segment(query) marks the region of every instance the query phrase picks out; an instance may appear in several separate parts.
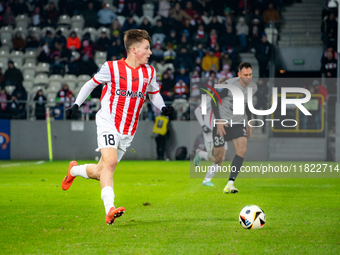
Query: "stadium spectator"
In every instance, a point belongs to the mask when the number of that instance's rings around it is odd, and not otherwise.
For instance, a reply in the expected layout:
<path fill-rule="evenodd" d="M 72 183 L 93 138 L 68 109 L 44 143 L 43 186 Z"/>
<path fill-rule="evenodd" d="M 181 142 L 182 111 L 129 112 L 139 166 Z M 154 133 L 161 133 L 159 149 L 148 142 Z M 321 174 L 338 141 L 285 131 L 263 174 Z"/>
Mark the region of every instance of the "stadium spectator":
<path fill-rule="evenodd" d="M 337 47 L 337 42 L 338 22 L 335 17 L 334 13 L 331 12 L 323 19 L 321 27 L 322 36 L 322 40 L 324 44 L 325 47 L 331 47 L 334 49 L 338 48 Z"/>
<path fill-rule="evenodd" d="M 225 50 L 230 46 L 234 48 L 237 44 L 238 39 L 236 34 L 234 32 L 231 26 L 227 26 L 225 31 L 220 38 L 219 43 L 223 51 Z"/>
<path fill-rule="evenodd" d="M 70 107 L 71 103 L 73 103 L 75 100 L 75 98 L 73 93 L 70 89 L 69 91 L 69 86 L 67 84 L 63 84 L 62 87 L 62 89 L 57 93 L 56 98 L 59 99 L 60 102 L 63 103 L 66 108 Z"/>
<path fill-rule="evenodd" d="M 31 17 L 32 23 L 33 26 L 40 27 L 42 24 L 43 18 L 41 14 L 40 7 L 38 6 L 34 8 L 34 11 Z"/>
<path fill-rule="evenodd" d="M 190 85 L 190 79 L 189 74 L 188 76 L 185 68 L 186 67 L 181 67 L 178 74 L 176 75 L 175 82 L 176 83 L 180 80 L 182 80 L 185 84 Z"/>
<path fill-rule="evenodd" d="M 202 67 L 203 71 L 207 72 L 210 71 L 215 65 L 215 70 L 218 71 L 219 71 L 219 59 L 215 55 L 214 49 L 210 48 L 208 49 L 208 53 L 203 57 L 202 62 Z"/>
<path fill-rule="evenodd" d="M 64 75 L 65 71 L 65 65 L 64 63 L 60 57 L 60 53 L 57 51 L 56 51 L 51 55 L 52 58 L 52 62 L 50 64 L 50 74 L 57 74 Z"/>
<path fill-rule="evenodd" d="M 165 63 L 174 63 L 174 62 L 176 58 L 176 53 L 173 48 L 172 44 L 169 42 L 167 45 L 166 49 L 168 50 L 164 51 L 163 56 L 163 60 L 164 58 Z"/>
<path fill-rule="evenodd" d="M 219 32 L 224 30 L 224 28 L 222 24 L 222 23 L 219 22 L 216 15 L 215 15 L 213 16 L 212 17 L 210 22 L 206 27 L 207 31 L 212 31 L 210 30 L 214 29 Z"/>
<path fill-rule="evenodd" d="M 25 119 L 26 117 L 26 107 L 25 109 L 27 97 L 27 93 L 25 89 L 22 84 L 23 83 L 19 83 L 13 92 L 11 96 L 12 101 L 11 104 L 11 113 L 12 119 Z"/>
<path fill-rule="evenodd" d="M 158 39 L 155 44 L 152 46 L 153 50 L 152 49 L 153 54 L 151 55 L 151 59 L 153 59 L 157 61 L 158 62 L 160 62 L 164 57 L 164 53 L 162 45 Z"/>
<path fill-rule="evenodd" d="M 175 29 L 171 29 L 169 34 L 165 37 L 164 41 L 165 45 L 168 45 L 168 43 L 171 43 L 173 50 L 176 51 L 177 49 L 178 41 L 177 34 Z"/>
<path fill-rule="evenodd" d="M 204 26 L 203 25 L 199 25 L 197 31 L 194 33 L 193 38 L 194 45 L 196 45 L 200 43 L 201 43 L 206 46 L 208 43 L 209 37 L 207 33 L 205 33 L 204 28 Z"/>
<path fill-rule="evenodd" d="M 223 70 L 217 75 L 217 78 L 225 77 L 230 78 L 234 77 L 233 76 L 232 72 L 230 70 L 230 66 L 228 64 L 224 64 L 223 66 Z"/>
<path fill-rule="evenodd" d="M 164 101 L 173 101 L 174 99 L 174 82 L 169 76 L 168 72 L 165 71 L 163 74 L 162 81 L 162 85 L 160 89 L 160 92 L 162 96 Z"/>
<path fill-rule="evenodd" d="M 192 20 L 197 20 L 195 19 L 199 18 L 198 12 L 197 11 L 193 9 L 193 6 L 191 1 L 187 1 L 186 4 L 186 9 L 185 7 L 184 12 L 190 16 Z"/>
<path fill-rule="evenodd" d="M 183 10 L 182 10 L 179 2 L 176 2 L 173 8 L 171 8 L 170 13 L 170 17 L 172 18 L 172 22 L 176 24 L 176 26 L 180 26 L 183 21 L 187 20 L 191 21 L 192 19 L 193 18 L 189 15 Z"/>
<path fill-rule="evenodd" d="M 39 46 L 39 41 L 37 37 L 36 37 L 34 32 L 30 30 L 28 32 L 28 36 L 26 38 L 26 51 L 36 51 L 36 50 Z"/>
<path fill-rule="evenodd" d="M 72 51 L 79 50 L 81 46 L 81 43 L 79 37 L 77 37 L 77 35 L 73 30 L 70 35 L 70 37 L 68 37 L 67 42 L 67 49 L 68 49 Z"/>
<path fill-rule="evenodd" d="M 29 11 L 27 4 L 23 1 L 25 0 L 19 0 L 15 2 L 13 10 L 15 16 L 28 13 Z"/>
<path fill-rule="evenodd" d="M 194 47 L 192 55 L 194 61 L 195 60 L 196 62 L 197 58 L 200 58 L 201 61 L 205 55 L 205 51 L 202 43 L 198 43 L 196 47 Z"/>
<path fill-rule="evenodd" d="M 164 19 L 168 19 L 170 14 L 171 7 L 170 2 L 169 0 L 159 0 L 158 5 L 158 9 L 157 14 Z"/>
<path fill-rule="evenodd" d="M 123 25 L 122 31 L 123 33 L 128 30 L 132 29 L 136 29 L 138 28 L 137 24 L 134 19 L 133 16 L 129 16 L 125 21 Z"/>
<path fill-rule="evenodd" d="M 61 102 L 60 104 L 60 98 L 57 98 L 56 101 L 56 105 L 53 109 L 52 112 L 52 116 L 53 116 L 55 120 L 63 120 L 64 118 L 64 106 Z"/>
<path fill-rule="evenodd" d="M 318 110 L 315 115 L 315 119 L 316 129 L 320 130 L 321 129 L 322 119 L 322 114 L 325 113 L 325 108 L 323 113 L 322 111 L 322 106 L 326 105 L 326 104 L 328 97 L 328 92 L 326 88 L 317 80 L 314 80 L 312 84 L 313 84 L 315 90 L 315 94 L 321 95 L 323 98 L 323 99 L 319 97 L 318 100 L 319 109 Z M 324 130 L 323 132 L 319 135 L 323 135 L 324 134 Z"/>
<path fill-rule="evenodd" d="M 235 20 L 234 16 L 230 13 L 231 11 L 229 7 L 226 7 L 225 10 L 224 15 L 222 19 L 223 19 L 223 24 L 225 28 L 229 26 L 232 27 L 233 30 L 235 30 L 235 24 L 234 20 Z"/>
<path fill-rule="evenodd" d="M 4 26 L 8 26 L 10 25 L 14 27 L 16 23 L 15 18 L 15 17 L 12 12 L 12 10 L 10 6 L 7 6 L 5 12 L 2 17 L 3 23 Z"/>
<path fill-rule="evenodd" d="M 236 33 L 238 37 L 239 43 L 240 41 L 239 47 L 239 51 L 242 52 L 246 51 L 247 47 L 247 37 L 249 32 L 249 28 L 245 21 L 246 20 L 242 17 L 240 17 L 237 23 L 236 28 Z"/>
<path fill-rule="evenodd" d="M 15 35 L 15 36 L 12 41 L 13 49 L 13 50 L 18 51 L 26 52 L 25 51 L 25 40 L 22 38 L 21 33 L 20 31 L 17 31 Z"/>
<path fill-rule="evenodd" d="M 190 41 L 190 39 L 188 39 L 188 35 L 184 32 L 181 37 L 177 47 L 177 51 L 175 52 L 179 53 L 180 52 L 182 48 L 186 48 L 187 52 L 190 53 L 191 53 L 193 47 Z"/>
<path fill-rule="evenodd" d="M 181 98 L 186 99 L 189 97 L 189 90 L 188 86 L 184 81 L 180 79 L 175 85 L 174 88 L 175 95 L 174 93 L 174 98 L 177 99 Z"/>
<path fill-rule="evenodd" d="M 220 66 L 228 65 L 230 68 L 230 70 L 233 70 L 233 61 L 230 57 L 228 52 L 226 50 L 224 53 L 223 51 L 222 57 L 220 61 Z"/>
<path fill-rule="evenodd" d="M 54 2 L 52 1 L 51 0 L 48 4 L 45 14 L 44 18 L 45 24 L 46 22 L 45 26 L 50 26 L 55 28 L 57 24 L 58 16 L 58 12 Z"/>
<path fill-rule="evenodd" d="M 271 58 L 272 49 L 272 45 L 267 41 L 267 35 L 264 33 L 263 32 L 261 43 L 255 45 L 255 49 L 256 51 L 255 56 L 258 61 L 259 65 L 259 74 L 261 78 L 266 77 L 268 77 L 268 64 Z"/>
<path fill-rule="evenodd" d="M 255 45 L 259 43 L 260 43 L 262 32 L 263 34 L 264 29 L 263 25 L 259 19 L 258 18 L 254 18 L 251 22 L 249 32 L 249 37 L 251 42 L 250 43 L 250 47 L 248 48 L 254 48 L 254 44 Z"/>
<path fill-rule="evenodd" d="M 177 72 L 179 72 L 181 67 L 184 67 L 187 73 L 188 72 L 192 70 L 193 65 L 190 54 L 188 52 L 186 47 L 182 47 L 180 51 L 177 55 L 174 62 L 174 67 Z"/>
<path fill-rule="evenodd" d="M 105 31 L 102 31 L 100 35 L 100 36 L 96 42 L 96 50 L 103 52 L 107 51 L 108 48 L 110 44 L 110 41 Z"/>
<path fill-rule="evenodd" d="M 111 37 L 113 37 L 117 35 L 117 33 L 119 37 L 122 33 L 122 27 L 119 22 L 118 19 L 115 19 L 112 23 L 111 28 L 110 26 Z M 151 29 L 151 24 L 150 27 Z"/>
<path fill-rule="evenodd" d="M 124 7 L 122 13 L 123 16 L 127 16 L 134 15 L 141 17 L 143 15 L 142 8 L 142 4 L 140 0 L 124 0 Z"/>
<path fill-rule="evenodd" d="M 0 119 L 9 119 L 11 118 L 11 114 L 10 101 L 11 97 L 7 92 L 4 87 L 0 87 Z"/>
<path fill-rule="evenodd" d="M 5 73 L 4 76 L 4 84 L 7 85 L 22 86 L 23 78 L 22 72 L 14 66 L 14 64 L 12 60 L 8 61 L 8 68 Z"/>
<path fill-rule="evenodd" d="M 270 4 L 269 2 L 268 7 L 263 13 L 263 19 L 264 25 L 265 27 L 269 27 L 271 24 L 272 23 L 275 28 L 276 26 L 275 21 L 276 21 L 280 20 L 280 16 L 279 12 L 275 9 L 274 10 L 274 6 L 271 2 Z"/>
<path fill-rule="evenodd" d="M 42 120 L 46 118 L 46 107 L 45 109 L 46 99 L 47 101 L 46 97 L 45 97 L 42 89 L 39 89 L 36 94 L 33 100 L 33 101 L 37 103 L 35 103 L 35 118 L 38 120 Z"/>
<path fill-rule="evenodd" d="M 221 52 L 219 44 L 216 42 L 215 43 L 214 49 L 215 53 L 215 56 L 217 56 L 219 60 L 220 60 L 222 56 L 222 52 Z"/>
<path fill-rule="evenodd" d="M 55 34 L 54 38 L 52 40 L 52 45 L 54 48 L 56 43 L 61 44 L 65 46 L 66 46 L 67 41 L 66 40 L 66 39 L 62 34 L 61 30 L 58 30 Z"/>
<path fill-rule="evenodd" d="M 87 9 L 84 10 L 82 14 L 84 18 L 85 21 L 84 26 L 87 27 L 93 27 L 97 28 L 98 26 L 97 16 L 97 12 L 95 11 L 93 2 L 88 2 Z"/>
<path fill-rule="evenodd" d="M 84 40 L 82 43 L 82 49 L 81 53 L 82 51 L 83 56 L 85 55 L 89 58 L 93 58 L 93 48 L 90 44 L 88 40 Z"/>
<path fill-rule="evenodd" d="M 104 3 L 101 10 L 99 10 L 97 14 L 98 20 L 98 22 L 100 26 L 104 26 L 109 28 L 114 20 L 118 17 L 116 15 L 111 9 L 107 8 L 110 6 L 108 4 Z"/>
<path fill-rule="evenodd" d="M 52 46 L 52 40 L 53 40 L 51 31 L 49 30 L 47 30 L 44 37 L 41 39 L 39 44 L 40 46 L 44 46 L 46 43 L 46 41 L 48 45 L 46 46 L 49 48 L 53 47 Z"/>
<path fill-rule="evenodd" d="M 328 47 L 324 54 L 324 55 L 321 60 L 321 74 L 325 76 L 327 78 L 333 78 L 337 77 L 337 59 L 338 57 L 336 51 L 335 53 L 332 47 Z"/>
<path fill-rule="evenodd" d="M 150 22 L 148 17 L 144 17 L 141 24 L 140 24 L 138 28 L 143 30 L 150 31 L 151 33 L 152 29 L 152 26 Z"/>
<path fill-rule="evenodd" d="M 50 63 L 51 58 L 50 60 L 51 48 L 50 50 L 48 42 L 44 42 L 46 43 L 40 47 L 38 50 L 38 54 L 37 52 L 38 57 L 37 58 L 38 62 L 49 63 Z"/>
<path fill-rule="evenodd" d="M 77 76 L 78 76 L 79 72 L 78 61 L 75 57 L 76 56 L 71 56 L 70 59 L 67 64 L 68 68 L 68 74 L 73 74 Z"/>

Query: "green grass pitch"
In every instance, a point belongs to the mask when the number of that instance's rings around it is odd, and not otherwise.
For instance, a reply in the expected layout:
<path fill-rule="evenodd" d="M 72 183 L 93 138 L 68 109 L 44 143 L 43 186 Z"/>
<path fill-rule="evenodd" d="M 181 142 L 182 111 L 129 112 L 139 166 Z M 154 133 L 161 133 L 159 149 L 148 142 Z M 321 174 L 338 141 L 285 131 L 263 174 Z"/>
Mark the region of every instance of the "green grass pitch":
<path fill-rule="evenodd" d="M 190 162 L 121 161 L 118 165 L 114 175 L 115 205 L 125 207 L 127 212 L 112 226 L 106 226 L 104 208 L 100 196 L 100 186 L 99 182 L 78 177 L 68 191 L 61 190 L 61 182 L 67 171 L 68 161 L 44 162 L 46 163 L 2 161 L 0 165 L 1 180 L 0 185 L 0 254 L 196 254 L 340 254 L 340 226 L 339 222 L 340 200 L 340 179 L 301 179 L 263 178 L 255 179 L 239 178 L 234 185 L 241 191 L 237 194 L 223 194 L 222 191 L 227 180 L 220 178 L 213 179 L 214 187 L 205 187 L 201 185 L 202 179 L 190 178 Z M 257 204 L 265 211 L 267 220 L 262 230 L 247 230 L 242 228 L 237 219 L 242 208 L 249 204 Z M 245 164 L 261 164 L 257 162 L 245 162 Z"/>

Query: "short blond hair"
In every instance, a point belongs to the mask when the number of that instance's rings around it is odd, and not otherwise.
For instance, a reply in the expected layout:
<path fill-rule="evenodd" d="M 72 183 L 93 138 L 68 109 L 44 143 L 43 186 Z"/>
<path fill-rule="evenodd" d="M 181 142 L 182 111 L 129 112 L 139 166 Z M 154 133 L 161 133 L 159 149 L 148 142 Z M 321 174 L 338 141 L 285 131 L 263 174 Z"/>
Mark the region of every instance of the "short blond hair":
<path fill-rule="evenodd" d="M 142 42 L 143 39 L 148 40 L 151 46 L 151 38 L 146 30 L 134 29 L 130 29 L 124 33 L 124 45 L 127 52 L 129 52 L 131 49 L 132 45 Z"/>

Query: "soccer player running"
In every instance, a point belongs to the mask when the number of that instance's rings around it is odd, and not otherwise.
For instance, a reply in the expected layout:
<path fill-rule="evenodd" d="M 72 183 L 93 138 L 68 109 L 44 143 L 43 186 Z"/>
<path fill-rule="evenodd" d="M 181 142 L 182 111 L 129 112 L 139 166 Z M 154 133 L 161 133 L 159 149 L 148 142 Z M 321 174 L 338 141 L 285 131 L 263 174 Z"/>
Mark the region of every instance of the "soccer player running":
<path fill-rule="evenodd" d="M 207 96 L 206 106 L 207 104 L 206 115 L 202 116 L 202 108 L 200 104 L 194 111 L 197 120 L 201 126 L 203 131 L 203 135 L 205 147 L 206 150 L 197 149 L 194 161 L 195 166 L 199 166 L 202 159 L 213 162 L 206 175 L 202 183 L 203 186 L 214 186 L 211 180 L 217 172 L 217 165 L 215 162 L 215 158 L 213 154 L 213 135 L 212 135 L 214 115 L 211 106 L 211 98 Z M 223 77 L 218 80 L 219 84 L 223 83 L 229 78 Z M 226 151 L 229 143 L 226 142 L 224 147 Z"/>
<path fill-rule="evenodd" d="M 225 193 L 236 193 L 239 191 L 234 187 L 234 182 L 238 174 L 243 163 L 243 161 L 247 148 L 247 137 L 250 138 L 252 133 L 251 121 L 249 123 L 248 132 L 245 126 L 247 122 L 246 119 L 251 120 L 251 112 L 249 110 L 247 103 L 247 88 L 252 86 L 253 97 L 257 90 L 257 85 L 252 80 L 252 68 L 250 63 L 242 62 L 239 67 L 238 77 L 229 79 L 224 83 L 233 85 L 239 88 L 244 93 L 245 115 L 233 115 L 233 96 L 229 90 L 225 88 L 217 90 L 222 102 L 222 105 L 211 104 L 214 115 L 216 120 L 219 119 L 227 120 L 230 124 L 226 124 L 223 121 L 217 122 L 213 129 L 214 149 L 214 155 L 217 165 L 221 166 L 224 160 L 226 151 L 224 147 L 225 143 L 226 142 L 231 140 L 235 148 L 236 154 L 231 165 L 231 171 L 229 180 L 223 191 Z M 218 100 L 216 95 L 214 95 L 214 99 Z"/>
<path fill-rule="evenodd" d="M 152 53 L 150 49 L 151 39 L 146 30 L 132 29 L 125 32 L 124 37 L 124 43 L 127 53 L 127 58 L 116 61 L 109 61 L 105 62 L 98 73 L 90 80 L 86 82 L 80 91 L 73 106 L 66 111 L 67 116 L 71 118 L 75 115 L 79 107 L 85 100 L 95 87 L 103 83 L 105 84 L 102 91 L 101 100 L 101 108 L 96 115 L 98 152 L 100 149 L 101 157 L 98 164 L 87 164 L 78 166 L 76 161 L 70 162 L 67 175 L 62 182 L 62 189 L 65 190 L 69 189 L 76 176 L 98 180 L 100 180 L 101 190 L 101 198 L 104 203 L 106 214 L 106 224 L 113 224 L 116 218 L 121 216 L 125 211 L 124 207 L 115 208 L 114 203 L 113 174 L 118 163 L 122 158 L 126 150 L 130 145 L 134 137 L 139 119 L 141 109 L 146 98 L 146 92 L 149 95 L 151 102 L 167 116 L 171 116 L 174 110 L 172 106 L 165 106 L 164 102 L 159 92 L 159 86 L 156 81 L 156 73 L 155 68 L 147 64 L 150 56 Z"/>

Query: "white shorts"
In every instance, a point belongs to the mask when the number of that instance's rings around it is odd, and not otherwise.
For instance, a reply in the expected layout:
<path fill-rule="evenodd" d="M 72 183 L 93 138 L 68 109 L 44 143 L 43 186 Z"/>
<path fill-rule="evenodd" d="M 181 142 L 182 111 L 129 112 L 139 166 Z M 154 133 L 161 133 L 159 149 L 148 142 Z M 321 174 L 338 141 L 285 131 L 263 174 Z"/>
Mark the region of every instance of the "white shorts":
<path fill-rule="evenodd" d="M 118 162 L 119 162 L 125 153 L 128 147 L 130 146 L 134 136 L 122 134 L 118 132 L 115 128 L 110 128 L 102 126 L 97 126 L 97 138 L 98 148 L 95 150 L 98 151 L 103 148 L 114 148 L 117 150 Z"/>

